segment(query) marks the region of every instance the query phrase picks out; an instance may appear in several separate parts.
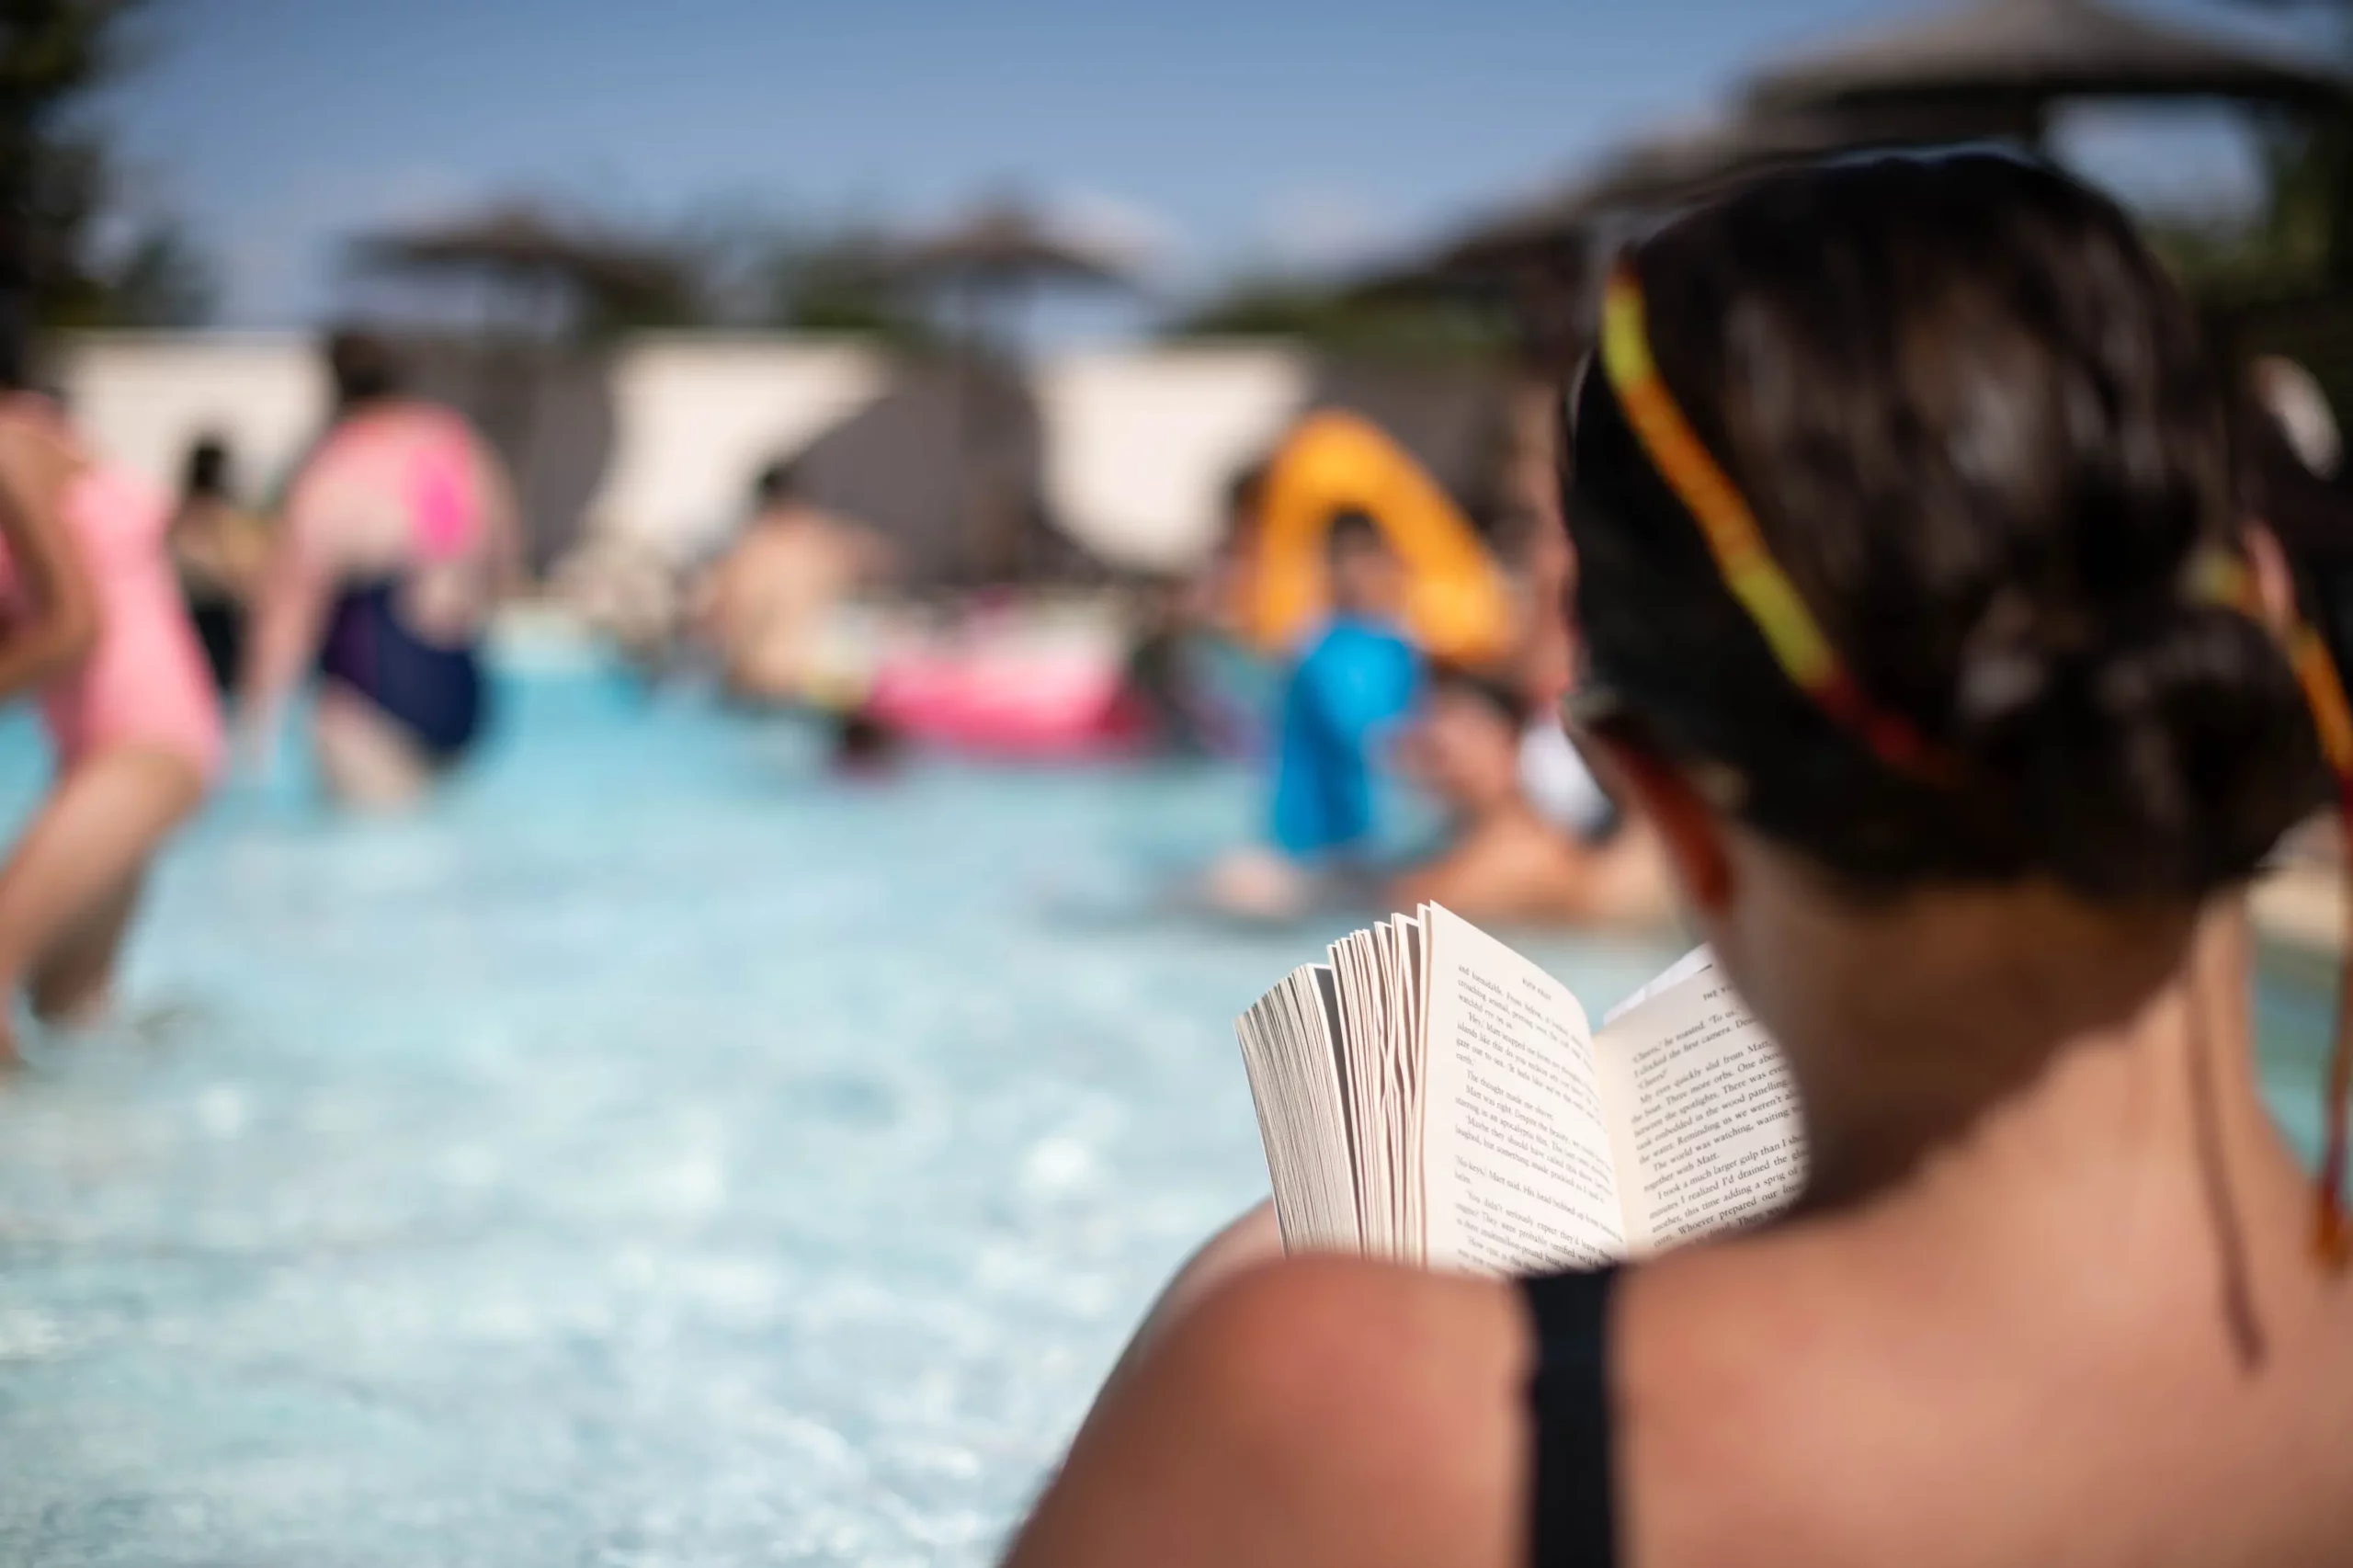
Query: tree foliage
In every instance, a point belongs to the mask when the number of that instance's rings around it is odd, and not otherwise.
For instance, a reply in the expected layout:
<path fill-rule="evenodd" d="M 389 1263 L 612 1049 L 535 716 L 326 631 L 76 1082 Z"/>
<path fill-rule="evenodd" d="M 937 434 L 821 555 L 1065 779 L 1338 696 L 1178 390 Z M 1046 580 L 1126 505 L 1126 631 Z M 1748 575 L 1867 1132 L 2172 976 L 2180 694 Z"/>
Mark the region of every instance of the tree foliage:
<path fill-rule="evenodd" d="M 766 259 L 767 291 L 762 319 L 768 324 L 793 330 L 863 335 L 903 349 L 936 347 L 939 335 L 912 291 L 892 281 L 887 264 L 888 245 L 882 235 L 861 227 L 789 232 L 777 236 Z"/>
<path fill-rule="evenodd" d="M 2353 167 L 2353 127 L 2343 121 L 2299 124 L 2283 120 L 2265 125 L 2259 132 L 2262 191 L 2252 210 L 2225 216 L 2186 212 L 2154 214 L 2145 224 L 2153 239 L 2197 294 L 2221 305 L 2244 304 L 2340 289 L 2346 284 L 2348 232 L 2346 176 Z"/>
<path fill-rule="evenodd" d="M 939 341 L 919 297 L 892 281 L 888 262 L 892 246 L 881 228 L 854 217 L 787 213 L 760 198 L 711 202 L 667 229 L 667 244 L 693 276 L 699 324 L 835 334 L 870 338 L 897 349 L 924 349 Z"/>
<path fill-rule="evenodd" d="M 0 282 L 31 290 L 38 320 L 51 326 L 187 324 L 208 314 L 214 292 L 212 270 L 184 226 L 167 216 L 135 217 L 126 211 L 122 174 L 101 130 L 87 118 L 91 97 L 139 62 L 143 50 L 138 25 L 152 0 L 0 0 Z"/>
<path fill-rule="evenodd" d="M 2290 297 L 2353 294 L 2353 103 L 2332 114 L 2270 114 L 2257 123 L 2264 190 L 2253 212 L 2228 218 L 2186 214 L 2160 215 L 2149 223 L 2152 235 L 2195 290 L 2214 303 L 2228 306 L 2260 303 Z M 2330 19 L 2340 61 L 2353 67 L 2353 0 L 2237 0 L 2243 9 Z"/>
<path fill-rule="evenodd" d="M 1207 302 L 1176 318 L 1164 335 L 1176 339 L 1215 337 L 1282 337 L 1335 353 L 1368 358 L 1428 362 L 1496 358 L 1507 351 L 1512 341 L 1508 318 L 1479 301 L 1437 294 L 1372 293 L 1343 284 L 1285 277 L 1245 278 Z"/>

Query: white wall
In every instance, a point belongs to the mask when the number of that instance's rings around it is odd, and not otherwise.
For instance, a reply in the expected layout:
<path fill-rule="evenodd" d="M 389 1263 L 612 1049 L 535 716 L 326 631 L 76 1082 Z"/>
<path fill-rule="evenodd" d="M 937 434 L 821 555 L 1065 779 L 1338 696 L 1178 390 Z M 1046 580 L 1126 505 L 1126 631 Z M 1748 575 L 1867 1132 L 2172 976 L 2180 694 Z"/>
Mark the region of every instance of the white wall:
<path fill-rule="evenodd" d="M 244 497 L 256 503 L 282 478 L 323 425 L 329 401 L 327 381 L 312 336 L 303 334 L 123 333 L 70 338 L 63 347 L 61 381 L 78 427 L 99 455 L 176 491 L 189 444 L 206 433 L 222 436 L 231 448 Z"/>
<path fill-rule="evenodd" d="M 1243 463 L 1267 451 L 1308 395 L 1311 370 L 1303 355 L 1277 346 L 1215 345 L 1076 351 L 1051 358 L 1035 373 L 1046 443 L 1046 482 L 1052 510 L 1082 545 L 1115 565 L 1178 570 L 1199 562 L 1218 537 L 1225 483 Z M 653 334 L 629 341 L 613 359 L 614 448 L 585 520 L 587 528 L 640 542 L 676 560 L 714 542 L 743 515 L 749 483 L 762 464 L 801 449 L 883 394 L 891 376 L 888 359 L 859 345 L 766 335 Z M 210 431 L 229 440 L 249 500 L 279 480 L 322 426 L 329 403 L 326 380 L 308 334 L 98 334 L 68 342 L 62 378 L 83 429 L 99 452 L 165 486 L 176 486 L 189 442 Z M 955 461 L 954 453 L 908 453 L 909 461 Z"/>
<path fill-rule="evenodd" d="M 764 464 L 799 450 L 881 396 L 889 379 L 886 360 L 858 346 L 770 337 L 663 333 L 637 337 L 617 354 L 613 369 L 615 446 L 604 483 L 588 507 L 588 528 L 649 544 L 673 558 L 688 555 L 712 542 L 743 515 L 751 481 Z"/>
<path fill-rule="evenodd" d="M 1081 544 L 1107 562 L 1131 568 L 1177 570 L 1200 562 L 1213 546 L 1222 525 L 1226 484 L 1243 464 L 1267 452 L 1309 394 L 1311 369 L 1296 350 L 1254 345 L 1162 347 L 1073 353 L 1051 359 L 1038 369 L 1036 391 L 1046 434 L 1046 487 L 1053 514 Z"/>

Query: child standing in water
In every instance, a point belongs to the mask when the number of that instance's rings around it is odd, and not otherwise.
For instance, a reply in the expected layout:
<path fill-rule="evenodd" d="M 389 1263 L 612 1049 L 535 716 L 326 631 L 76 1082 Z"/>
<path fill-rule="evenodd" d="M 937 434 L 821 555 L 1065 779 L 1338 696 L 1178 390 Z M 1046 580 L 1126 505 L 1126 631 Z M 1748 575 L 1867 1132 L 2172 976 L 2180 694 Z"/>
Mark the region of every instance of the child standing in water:
<path fill-rule="evenodd" d="M 1421 680 L 1421 656 L 1398 628 L 1404 600 L 1405 574 L 1372 517 L 1346 509 L 1331 519 L 1324 544 L 1330 617 L 1306 642 L 1284 687 L 1276 733 L 1271 825 L 1275 852 L 1251 850 L 1230 856 L 1211 870 L 1206 893 L 1213 908 L 1249 918 L 1289 918 L 1304 912 L 1329 878 L 1356 872 L 1373 836 L 1376 752 L 1413 703 Z"/>
<path fill-rule="evenodd" d="M 779 461 L 765 468 L 753 484 L 753 514 L 731 547 L 711 568 L 697 593 L 699 630 L 720 662 L 728 698 L 749 706 L 835 706 L 838 687 L 869 684 L 868 674 L 843 670 L 837 650 L 827 646 L 840 613 L 852 599 L 887 576 L 892 566 L 890 546 L 872 530 L 812 505 L 791 463 Z"/>
<path fill-rule="evenodd" d="M 1404 717 L 1418 689 L 1419 656 L 1398 629 L 1404 596 L 1404 571 L 1371 517 L 1349 510 L 1333 518 L 1325 545 L 1332 617 L 1307 646 L 1285 690 L 1279 724 L 1272 830 L 1279 847 L 1297 860 L 1347 854 L 1363 848 L 1373 829 L 1372 752 L 1385 728 Z"/>
<path fill-rule="evenodd" d="M 105 1007 L 118 952 L 150 860 L 168 835 L 200 804 L 222 754 L 219 709 L 165 551 L 167 502 L 132 479 L 90 461 L 51 404 L 22 391 L 21 345 L 2 344 L 0 355 L 0 699 L 39 692 L 58 761 L 56 783 L 0 869 L 0 1006 L 23 985 L 40 1018 L 63 1025 L 90 1020 Z M 0 1011 L 0 1063 L 16 1060 L 12 1032 Z"/>

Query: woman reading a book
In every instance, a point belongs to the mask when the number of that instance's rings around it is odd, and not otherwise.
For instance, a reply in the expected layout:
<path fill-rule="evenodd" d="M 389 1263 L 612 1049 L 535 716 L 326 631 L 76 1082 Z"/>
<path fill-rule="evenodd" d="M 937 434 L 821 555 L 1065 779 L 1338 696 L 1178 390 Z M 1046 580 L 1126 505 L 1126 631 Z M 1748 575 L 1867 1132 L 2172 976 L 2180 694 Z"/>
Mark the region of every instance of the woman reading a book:
<path fill-rule="evenodd" d="M 1797 1206 L 1771 1223 L 1613 1268 L 1513 1282 L 1332 1256 L 1256 1264 L 1236 1244 L 1114 1381 L 1012 1551 L 1017 1565 L 1363 1564 L 2342 1563 L 2353 1540 L 2353 1289 L 2337 1202 L 2341 1139 L 2315 1184 L 2267 1118 L 2253 1064 L 2243 889 L 2272 846 L 2353 764 L 2342 695 L 2238 494 L 2225 388 L 2186 302 L 2113 206 L 2045 168 L 1981 155 L 1838 166 L 1780 176 L 1680 220 L 1626 256 L 1608 289 L 1603 345 L 1576 393 L 1568 515 L 1582 569 L 1580 725 L 1665 840 L 1689 914 L 1795 1074 L 1810 1164 Z"/>

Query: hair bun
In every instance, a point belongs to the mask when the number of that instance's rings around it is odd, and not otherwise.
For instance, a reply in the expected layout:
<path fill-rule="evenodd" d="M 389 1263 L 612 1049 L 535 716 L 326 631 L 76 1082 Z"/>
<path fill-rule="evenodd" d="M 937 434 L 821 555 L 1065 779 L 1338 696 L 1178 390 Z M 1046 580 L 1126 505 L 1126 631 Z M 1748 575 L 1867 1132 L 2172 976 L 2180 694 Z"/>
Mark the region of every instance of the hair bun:
<path fill-rule="evenodd" d="M 2290 824 L 2315 803 L 2320 767 L 2316 740 L 2289 664 L 2265 628 L 2231 608 L 2168 597 L 2095 625 L 2065 613 L 2030 613 L 2014 594 L 1992 604 L 1965 645 L 1955 694 L 1952 744 L 1980 776 L 1967 793 L 1984 805 L 1983 831 L 2021 859 L 2096 897 L 2193 894 L 2250 875 Z"/>

